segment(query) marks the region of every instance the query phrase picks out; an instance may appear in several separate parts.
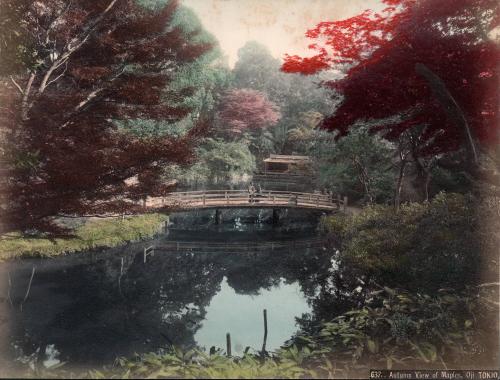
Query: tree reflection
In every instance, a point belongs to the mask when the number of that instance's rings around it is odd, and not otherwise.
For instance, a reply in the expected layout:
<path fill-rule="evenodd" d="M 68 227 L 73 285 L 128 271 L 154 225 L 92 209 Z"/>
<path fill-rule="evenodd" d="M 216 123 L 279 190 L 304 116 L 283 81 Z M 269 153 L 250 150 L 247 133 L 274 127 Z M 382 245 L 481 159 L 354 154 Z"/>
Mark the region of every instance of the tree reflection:
<path fill-rule="evenodd" d="M 196 347 L 195 335 L 206 315 L 206 308 L 219 291 L 224 277 L 237 294 L 256 295 L 262 290 L 269 290 L 281 283 L 297 283 L 313 309 L 310 319 L 320 319 L 333 311 L 342 312 L 352 301 L 353 279 L 336 271 L 332 252 L 319 249 L 304 249 L 300 251 L 252 253 L 245 252 L 219 253 L 157 252 L 144 263 L 142 252 L 136 251 L 75 264 L 68 259 L 64 269 L 49 264 L 40 268 L 33 284 L 32 294 L 22 313 L 13 310 L 12 315 L 15 327 L 11 332 L 11 342 L 19 347 L 18 357 L 35 357 L 40 361 L 44 360 L 45 346 L 54 345 L 59 353 L 58 359 L 76 365 L 85 365 L 110 363 L 118 356 L 131 356 L 135 353 L 155 351 L 172 345 L 185 348 Z M 12 273 L 14 283 L 26 283 L 27 270 L 19 266 Z M 22 298 L 24 290 L 19 287 L 13 294 L 15 304 Z"/>

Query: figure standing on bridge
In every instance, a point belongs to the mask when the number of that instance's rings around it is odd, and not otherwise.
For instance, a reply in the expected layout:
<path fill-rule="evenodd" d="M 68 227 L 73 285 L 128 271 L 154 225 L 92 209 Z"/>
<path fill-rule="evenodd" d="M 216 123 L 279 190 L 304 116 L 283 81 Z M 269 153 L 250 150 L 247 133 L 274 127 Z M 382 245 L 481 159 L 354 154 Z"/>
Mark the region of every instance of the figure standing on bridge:
<path fill-rule="evenodd" d="M 333 202 L 333 190 L 332 192 L 329 188 L 328 190 L 327 188 L 326 193 L 328 196 L 329 201 L 332 202 Z"/>
<path fill-rule="evenodd" d="M 249 203 L 254 203 L 254 197 L 256 190 L 254 185 L 252 181 L 248 189 L 249 195 Z"/>
<path fill-rule="evenodd" d="M 256 197 L 258 199 L 255 201 L 259 202 L 260 201 L 258 200 L 264 196 L 263 194 L 263 190 L 261 185 L 260 182 L 257 186 L 257 193 Z"/>

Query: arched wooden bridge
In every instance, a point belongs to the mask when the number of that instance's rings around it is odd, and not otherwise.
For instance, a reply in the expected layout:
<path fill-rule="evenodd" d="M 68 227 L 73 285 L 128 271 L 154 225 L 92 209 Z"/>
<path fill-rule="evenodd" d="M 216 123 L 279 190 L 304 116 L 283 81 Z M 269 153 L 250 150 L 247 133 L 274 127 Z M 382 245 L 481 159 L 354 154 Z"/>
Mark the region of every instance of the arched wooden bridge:
<path fill-rule="evenodd" d="M 252 195 L 247 191 L 243 190 L 206 190 L 204 191 L 173 192 L 164 197 L 150 197 L 145 200 L 144 206 L 155 209 L 168 208 L 172 208 L 177 210 L 206 209 L 241 208 L 270 208 L 274 209 L 285 208 L 289 208 L 310 209 L 324 211 L 345 211 L 347 204 L 347 198 L 340 199 L 340 197 L 335 198 L 330 195 L 315 193 L 311 193 L 280 191 L 264 191 L 256 193 Z"/>

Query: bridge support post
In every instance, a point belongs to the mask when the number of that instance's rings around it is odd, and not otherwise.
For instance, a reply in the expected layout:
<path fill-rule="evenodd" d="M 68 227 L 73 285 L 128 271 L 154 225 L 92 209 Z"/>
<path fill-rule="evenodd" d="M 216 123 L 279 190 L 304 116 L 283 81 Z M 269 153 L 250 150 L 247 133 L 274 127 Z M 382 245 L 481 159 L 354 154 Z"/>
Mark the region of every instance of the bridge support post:
<path fill-rule="evenodd" d="M 273 208 L 272 220 L 272 224 L 274 225 L 279 223 L 280 215 L 280 210 L 277 208 Z"/>
<path fill-rule="evenodd" d="M 345 212 L 347 211 L 348 201 L 348 197 L 346 196 L 344 196 L 343 207 L 343 211 Z"/>
<path fill-rule="evenodd" d="M 215 224 L 218 225 L 222 223 L 222 211 L 220 209 L 216 209 L 215 214 Z"/>

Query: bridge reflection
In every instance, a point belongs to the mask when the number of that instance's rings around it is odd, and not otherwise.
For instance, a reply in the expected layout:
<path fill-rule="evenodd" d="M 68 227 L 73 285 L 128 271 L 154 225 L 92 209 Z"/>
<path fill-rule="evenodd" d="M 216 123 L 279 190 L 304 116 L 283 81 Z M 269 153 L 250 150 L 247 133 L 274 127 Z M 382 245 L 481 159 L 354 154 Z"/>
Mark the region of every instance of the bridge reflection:
<path fill-rule="evenodd" d="M 265 241 L 261 242 L 255 241 L 244 242 L 238 241 L 217 242 L 209 241 L 163 241 L 157 246 L 152 246 L 147 248 L 152 248 L 156 251 L 195 252 L 227 252 L 231 251 L 242 252 L 261 252 L 302 250 L 306 248 L 321 248 L 324 244 L 324 239 L 318 238 L 309 238 L 307 239 L 284 240 L 278 241 Z"/>

